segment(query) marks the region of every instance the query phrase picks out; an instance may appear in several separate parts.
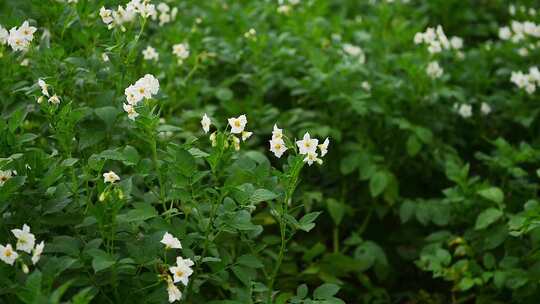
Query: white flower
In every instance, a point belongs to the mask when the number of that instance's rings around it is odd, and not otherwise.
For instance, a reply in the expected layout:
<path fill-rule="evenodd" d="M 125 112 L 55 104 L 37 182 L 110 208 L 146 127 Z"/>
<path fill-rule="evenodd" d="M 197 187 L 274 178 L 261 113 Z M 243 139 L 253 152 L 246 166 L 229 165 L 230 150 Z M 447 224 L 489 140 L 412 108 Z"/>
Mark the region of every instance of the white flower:
<path fill-rule="evenodd" d="M 103 174 L 104 182 L 107 183 L 115 183 L 115 182 L 120 180 L 120 178 L 115 172 L 111 171 L 108 172 Z"/>
<path fill-rule="evenodd" d="M 308 152 L 306 156 L 303 161 L 308 163 L 309 167 L 310 166 L 315 162 L 319 164 L 321 164 L 323 163 L 322 159 L 318 158 L 316 152 Z"/>
<path fill-rule="evenodd" d="M 343 44 L 343 50 L 347 55 L 358 58 L 359 63 L 364 64 L 365 62 L 365 55 L 362 49 L 360 47 L 350 44 L 347 43 Z"/>
<path fill-rule="evenodd" d="M 491 108 L 488 103 L 482 102 L 481 105 L 481 109 L 480 109 L 482 114 L 487 115 L 491 113 Z"/>
<path fill-rule="evenodd" d="M 201 123 L 203 129 L 205 133 L 208 133 L 211 125 L 211 121 L 209 117 L 208 117 L 206 113 L 202 116 Z"/>
<path fill-rule="evenodd" d="M 282 138 L 272 138 L 269 142 L 270 146 L 270 150 L 276 157 L 280 158 L 283 154 L 288 148 L 286 147 L 285 143 Z"/>
<path fill-rule="evenodd" d="M 3 27 L 0 24 L 0 45 L 6 44 L 8 41 L 9 36 L 9 32 Z"/>
<path fill-rule="evenodd" d="M 99 13 L 100 16 L 105 24 L 109 24 L 113 22 L 114 18 L 113 20 L 112 13 L 113 13 L 112 10 L 108 9 L 104 8 L 106 7 L 101 7 Z"/>
<path fill-rule="evenodd" d="M 143 56 L 145 60 L 155 60 L 157 61 L 159 57 L 159 55 L 155 49 L 151 46 L 147 46 L 147 48 L 146 49 L 142 51 Z"/>
<path fill-rule="evenodd" d="M 170 303 L 172 303 L 176 301 L 180 301 L 182 297 L 182 294 L 180 290 L 174 285 L 173 281 L 169 278 L 168 277 L 167 284 L 167 288 L 169 300 Z"/>
<path fill-rule="evenodd" d="M 241 133 L 242 141 L 245 141 L 251 137 L 253 133 L 252 132 L 244 131 Z"/>
<path fill-rule="evenodd" d="M 129 104 L 123 104 L 123 108 L 126 113 L 128 114 L 128 118 L 131 120 L 135 120 L 139 115 L 136 111 L 133 105 Z"/>
<path fill-rule="evenodd" d="M 30 44 L 30 41 L 26 40 L 24 34 L 15 27 L 14 27 L 10 29 L 9 34 L 8 41 L 7 41 L 10 47 L 15 51 L 23 51 L 27 50 Z"/>
<path fill-rule="evenodd" d="M 49 97 L 48 86 L 41 78 L 39 79 L 38 80 L 38 84 L 41 89 L 42 94 L 48 97 Z"/>
<path fill-rule="evenodd" d="M 242 115 L 236 118 L 230 118 L 229 117 L 228 122 L 231 128 L 231 133 L 235 134 L 239 134 L 243 132 L 245 127 L 247 123 L 247 119 L 245 115 Z"/>
<path fill-rule="evenodd" d="M 0 186 L 3 186 L 5 182 L 7 182 L 12 176 L 12 171 L 10 170 L 6 170 L 4 171 L 0 170 Z"/>
<path fill-rule="evenodd" d="M 278 124 L 274 124 L 272 134 L 272 139 L 282 139 L 283 135 L 282 129 L 281 129 L 276 125 Z"/>
<path fill-rule="evenodd" d="M 39 98 L 38 96 L 37 103 L 39 104 L 44 103 L 42 102 L 46 99 L 45 98 L 44 96 L 40 96 Z"/>
<path fill-rule="evenodd" d="M 109 62 L 110 59 L 109 58 L 107 54 L 106 53 L 102 53 L 102 54 L 101 56 L 103 61 L 105 62 Z"/>
<path fill-rule="evenodd" d="M 369 82 L 365 81 L 364 80 L 361 84 L 361 86 L 365 91 L 370 92 L 371 90 L 371 86 Z"/>
<path fill-rule="evenodd" d="M 140 94 L 138 89 L 135 85 L 131 85 L 127 87 L 124 92 L 126 97 L 127 102 L 132 105 L 136 105 L 142 100 L 144 96 Z"/>
<path fill-rule="evenodd" d="M 433 79 L 440 78 L 443 74 L 443 69 L 442 69 L 437 61 L 433 61 L 428 64 L 426 71 L 429 77 L 430 77 Z"/>
<path fill-rule="evenodd" d="M 466 118 L 468 118 L 472 116 L 472 109 L 471 105 L 465 104 L 461 104 L 458 108 L 458 113 L 461 117 Z"/>
<path fill-rule="evenodd" d="M 189 51 L 189 45 L 186 43 L 181 43 L 173 45 L 173 54 L 179 58 L 179 59 L 183 60 L 189 57 L 190 52 Z"/>
<path fill-rule="evenodd" d="M 306 132 L 302 140 L 295 141 L 299 149 L 299 153 L 303 155 L 311 153 L 315 153 L 316 155 L 317 144 L 318 146 L 318 141 L 319 140 L 310 138 L 310 134 Z"/>
<path fill-rule="evenodd" d="M 148 90 L 149 90 L 151 95 L 153 95 L 157 94 L 160 86 L 157 78 L 150 74 L 145 74 L 145 76 L 137 81 L 136 85 L 138 84 L 143 86 Z"/>
<path fill-rule="evenodd" d="M 0 245 L 0 260 L 10 265 L 13 265 L 18 256 L 17 252 L 15 252 L 10 244 L 5 245 L 7 246 Z"/>
<path fill-rule="evenodd" d="M 171 234 L 167 232 L 166 232 L 160 242 L 165 245 L 166 249 L 181 249 L 182 247 L 181 242 Z"/>
<path fill-rule="evenodd" d="M 49 104 L 50 103 L 54 104 L 58 104 L 60 103 L 60 99 L 59 98 L 56 94 L 52 96 L 48 99 Z"/>
<path fill-rule="evenodd" d="M 318 145 L 319 148 L 321 153 L 321 157 L 323 157 L 327 154 L 328 150 L 329 142 L 329 138 L 326 138 L 323 143 Z"/>
<path fill-rule="evenodd" d="M 450 39 L 450 45 L 451 45 L 453 49 L 457 50 L 462 49 L 463 45 L 463 39 L 459 37 L 455 36 Z"/>
<path fill-rule="evenodd" d="M 32 258 L 31 259 L 34 266 L 39 260 L 40 260 L 42 252 L 43 252 L 44 246 L 45 245 L 43 241 L 41 243 L 37 244 L 33 250 Z"/>
<path fill-rule="evenodd" d="M 195 265 L 191 259 L 184 259 L 181 257 L 177 257 L 177 265 L 169 268 L 169 270 L 173 275 L 173 281 L 174 283 L 181 282 L 186 286 L 187 286 L 189 280 L 189 276 L 193 275 L 193 271 L 191 267 L 191 266 Z"/>
<path fill-rule="evenodd" d="M 19 27 L 19 31 L 23 37 L 23 38 L 29 42 L 33 40 L 33 36 L 37 29 L 36 27 L 30 26 L 28 21 L 24 21 L 22 25 Z"/>
<path fill-rule="evenodd" d="M 17 239 L 17 243 L 16 246 L 17 250 L 20 250 L 25 252 L 30 253 L 34 247 L 35 243 L 35 236 L 31 233 L 30 232 L 30 227 L 24 223 L 22 231 L 21 229 L 15 229 L 11 230 L 11 231 Z"/>

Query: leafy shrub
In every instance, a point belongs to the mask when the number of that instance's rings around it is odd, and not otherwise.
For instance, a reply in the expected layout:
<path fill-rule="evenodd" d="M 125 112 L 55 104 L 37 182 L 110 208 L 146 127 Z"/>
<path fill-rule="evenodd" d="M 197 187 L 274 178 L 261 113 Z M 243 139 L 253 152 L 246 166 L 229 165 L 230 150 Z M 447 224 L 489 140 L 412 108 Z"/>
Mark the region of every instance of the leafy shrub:
<path fill-rule="evenodd" d="M 344 1 L 291 0 L 275 1 L 33 1 L 7 0 L 0 3 L 0 70 L 1 76 L 0 179 L 0 303 L 14 303 L 342 303 L 535 303 L 538 297 L 540 216 L 536 96 L 540 78 L 537 62 L 540 31 L 537 3 L 530 1 Z"/>

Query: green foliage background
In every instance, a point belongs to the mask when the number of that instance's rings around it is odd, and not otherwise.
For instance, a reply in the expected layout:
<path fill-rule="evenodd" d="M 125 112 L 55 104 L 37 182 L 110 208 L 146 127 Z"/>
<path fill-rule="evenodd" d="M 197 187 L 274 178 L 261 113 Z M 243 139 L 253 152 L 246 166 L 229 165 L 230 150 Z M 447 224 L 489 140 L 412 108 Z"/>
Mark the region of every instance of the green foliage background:
<path fill-rule="evenodd" d="M 5 0 L 0 2 L 0 24 L 9 29 L 27 19 L 39 28 L 31 50 L 23 55 L 3 46 L 0 61 L 0 169 L 16 170 L 18 174 L 0 188 L 0 244 L 14 241 L 9 231 L 26 223 L 46 245 L 41 263 L 28 274 L 0 262 L 0 298 L 2 303 L 166 303 L 166 284 L 156 279 L 163 256 L 160 240 L 166 230 L 182 240 L 182 255 L 198 261 L 184 303 L 267 303 L 269 293 L 274 303 L 536 303 L 540 293 L 540 207 L 537 197 L 539 186 L 538 95 L 519 91 L 509 80 L 512 71 L 526 70 L 540 58 L 534 49 L 527 57 L 518 56 L 516 45 L 499 40 L 498 29 L 515 19 L 540 22 L 538 14 L 509 16 L 508 5 L 539 6 L 535 1 L 394 1 L 308 0 L 294 6 L 289 15 L 277 14 L 277 1 L 165 1 L 179 8 L 177 20 L 161 27 L 149 21 L 137 39 L 141 26 L 136 21 L 125 32 L 108 30 L 99 17 L 99 8 L 125 2 L 80 0 L 76 5 L 55 1 Z M 278 258 L 281 230 L 274 213 L 284 214 L 278 203 L 286 195 L 296 157 L 277 159 L 266 148 L 274 122 L 298 139 L 306 131 L 320 138 L 330 137 L 331 144 L 323 165 L 303 168 L 287 214 L 289 241 L 273 287 L 267 279 Z M 205 112 L 223 129 L 227 118 L 246 113 L 253 136 L 238 152 L 229 152 L 219 164 L 212 163 L 212 149 L 198 122 Z M 161 86 L 155 104 L 163 121 L 148 120 L 137 127 L 122 110 L 124 88 L 147 73 L 157 76 Z M 439 61 L 445 70 L 443 79 L 431 80 L 424 71 L 431 59 L 425 47 L 413 44 L 414 35 L 440 23 L 448 35 L 464 38 L 463 60 L 444 55 Z M 62 99 L 58 107 L 37 104 L 37 78 L 44 78 Z M 363 65 L 343 55 L 343 42 L 361 46 L 367 57 Z M 181 66 L 172 55 L 172 44 L 189 42 L 191 55 Z M 123 178 L 116 188 L 106 187 L 100 175 L 111 169 Z M 455 103 L 472 104 L 474 116 L 465 120 L 452 109 Z M 150 44 L 161 54 L 157 62 L 144 61 L 140 52 Z M 153 147 L 142 129 L 158 130 Z M 479 114 L 482 101 L 492 106 L 490 115 Z M 257 39 L 246 39 L 243 33 L 254 27 Z M 360 86 L 365 80 L 372 86 L 369 92 Z M 22 58 L 29 58 L 29 66 L 20 66 Z M 102 62 L 101 54 L 107 53 L 111 61 Z M 107 192 L 104 205 L 98 197 Z"/>

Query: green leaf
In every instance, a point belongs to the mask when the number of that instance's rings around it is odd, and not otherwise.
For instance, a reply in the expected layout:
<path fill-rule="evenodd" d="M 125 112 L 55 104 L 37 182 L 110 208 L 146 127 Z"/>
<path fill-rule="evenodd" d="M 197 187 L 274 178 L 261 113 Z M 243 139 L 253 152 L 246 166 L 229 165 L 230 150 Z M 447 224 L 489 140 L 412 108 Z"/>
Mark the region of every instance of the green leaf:
<path fill-rule="evenodd" d="M 244 255 L 240 256 L 237 260 L 237 263 L 244 266 L 255 268 L 260 268 L 264 267 L 263 263 L 256 257 L 252 255 L 246 254 L 248 255 Z"/>
<path fill-rule="evenodd" d="M 88 255 L 89 253 L 93 258 L 92 262 L 92 266 L 95 272 L 99 272 L 106 269 L 110 267 L 116 263 L 115 259 L 110 255 L 102 250 L 97 249 L 93 249 L 88 251 Z"/>
<path fill-rule="evenodd" d="M 503 213 L 503 212 L 497 209 L 493 208 L 488 208 L 478 215 L 477 219 L 476 220 L 475 229 L 478 230 L 484 229 L 502 217 Z"/>
<path fill-rule="evenodd" d="M 477 193 L 481 196 L 485 198 L 498 204 L 502 203 L 504 199 L 504 195 L 502 190 L 500 188 L 496 187 L 491 187 L 486 189 L 480 190 Z"/>
<path fill-rule="evenodd" d="M 335 295 L 336 295 L 340 288 L 338 285 L 333 284 L 329 283 L 324 283 L 326 284 L 323 284 L 317 288 L 315 290 L 313 295 L 315 300 L 326 300 L 331 298 Z"/>
<path fill-rule="evenodd" d="M 380 171 L 376 173 L 371 177 L 369 185 L 370 191 L 372 197 L 376 197 L 378 196 L 384 191 L 388 184 L 389 179 L 387 173 L 383 171 Z"/>
<path fill-rule="evenodd" d="M 279 195 L 269 190 L 265 189 L 258 189 L 253 192 L 253 193 L 250 198 L 250 202 L 254 204 L 255 204 L 266 201 L 270 201 L 278 197 Z"/>
<path fill-rule="evenodd" d="M 400 207 L 400 218 L 402 223 L 405 223 L 409 221 L 415 213 L 416 209 L 416 205 L 413 201 L 407 200 L 405 200 Z"/>
<path fill-rule="evenodd" d="M 330 214 L 330 215 L 334 222 L 336 226 L 339 226 L 345 213 L 345 204 L 344 204 L 333 199 L 329 199 L 327 202 L 327 208 Z"/>
<path fill-rule="evenodd" d="M 408 139 L 406 144 L 407 148 L 407 152 L 410 157 L 414 156 L 418 154 L 422 147 L 422 143 L 418 140 L 416 136 L 412 136 L 411 134 Z"/>
<path fill-rule="evenodd" d="M 322 213 L 320 212 L 312 212 L 303 216 L 299 221 L 299 229 L 308 232 L 315 227 L 315 223 L 312 222 Z"/>

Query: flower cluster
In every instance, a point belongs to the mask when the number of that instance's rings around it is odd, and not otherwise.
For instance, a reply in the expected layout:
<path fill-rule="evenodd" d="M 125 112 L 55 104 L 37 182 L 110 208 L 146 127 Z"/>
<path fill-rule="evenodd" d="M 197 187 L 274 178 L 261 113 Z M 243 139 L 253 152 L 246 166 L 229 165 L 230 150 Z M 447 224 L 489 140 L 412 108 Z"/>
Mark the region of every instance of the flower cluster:
<path fill-rule="evenodd" d="M 172 50 L 173 48 L 173 53 L 178 59 L 178 63 L 181 64 L 182 64 L 184 60 L 188 58 L 190 53 L 189 50 L 189 45 L 186 43 L 181 43 L 173 45 Z"/>
<path fill-rule="evenodd" d="M 304 162 L 306 162 L 311 166 L 315 162 L 319 164 L 323 163 L 322 159 L 318 157 L 317 149 L 318 147 L 321 154 L 320 156 L 323 157 L 327 154 L 328 150 L 329 140 L 327 137 L 322 144 L 318 144 L 318 139 L 311 138 L 309 133 L 306 132 L 302 140 L 295 141 L 297 146 L 299 150 L 299 154 L 305 155 Z"/>
<path fill-rule="evenodd" d="M 16 246 L 16 250 L 14 250 L 11 244 L 0 245 L 0 260 L 8 264 L 13 266 L 15 262 L 21 255 L 17 251 L 24 252 L 31 255 L 30 259 L 33 265 L 37 264 L 41 257 L 45 244 L 43 241 L 36 245 L 36 240 L 35 235 L 30 232 L 30 227 L 24 223 L 22 229 L 15 229 L 11 230 L 12 234 L 14 235 L 17 240 Z M 20 262 L 22 263 L 23 270 L 26 274 L 28 271 L 28 266 L 24 262 Z"/>
<path fill-rule="evenodd" d="M 13 27 L 8 31 L 0 25 L 0 45 L 7 44 L 15 51 L 27 51 L 34 37 L 34 33 L 36 32 L 37 28 L 29 25 L 29 21 L 24 21 L 20 27 Z"/>
<path fill-rule="evenodd" d="M 157 94 L 159 89 L 159 82 L 152 74 L 147 74 L 138 80 L 133 84 L 129 86 L 125 89 L 126 102 L 123 106 L 124 111 L 128 113 L 129 119 L 134 120 L 139 115 L 134 108 L 144 99 L 149 99 L 153 97 L 153 95 Z"/>
<path fill-rule="evenodd" d="M 244 114 L 237 117 L 233 117 L 228 119 L 228 125 L 231 129 L 229 138 L 236 151 L 240 150 L 240 145 L 241 141 L 245 141 L 251 137 L 253 133 L 245 130 L 247 123 L 247 118 Z M 201 125 L 205 133 L 208 133 L 212 124 L 210 119 L 205 112 L 201 120 Z M 217 135 L 215 131 L 209 137 L 213 147 L 217 145 Z M 228 141 L 226 144 L 229 145 Z"/>
<path fill-rule="evenodd" d="M 529 73 L 524 73 L 520 71 L 516 72 L 512 72 L 510 81 L 515 84 L 518 88 L 523 89 L 529 94 L 533 94 L 536 90 L 536 86 L 540 86 L 540 70 L 536 67 L 532 67 L 529 69 Z"/>
<path fill-rule="evenodd" d="M 428 45 L 428 52 L 432 54 L 436 54 L 441 52 L 444 50 L 452 50 L 450 49 L 459 50 L 463 48 L 463 42 L 462 38 L 455 36 L 448 39 L 441 25 L 439 25 L 435 28 L 428 27 L 425 32 L 419 32 L 415 34 L 414 39 L 414 44 L 424 44 Z"/>
<path fill-rule="evenodd" d="M 524 40 L 528 37 L 540 38 L 540 25 L 530 21 L 519 22 L 515 20 L 511 22 L 510 26 L 504 26 L 499 29 L 499 38 L 503 40 L 509 40 L 512 42 L 516 43 Z"/>
<path fill-rule="evenodd" d="M 157 16 L 157 12 L 154 5 L 149 3 L 149 0 L 132 0 L 126 4 L 125 8 L 121 5 L 115 10 L 108 9 L 104 7 L 100 8 L 99 14 L 103 22 L 111 29 L 118 27 L 123 31 L 126 30 L 123 24 L 133 21 L 138 14 L 144 18 L 153 17 Z"/>
<path fill-rule="evenodd" d="M 444 71 L 437 61 L 433 61 L 429 63 L 426 69 L 426 72 L 429 77 L 433 79 L 436 79 L 442 77 Z"/>
<path fill-rule="evenodd" d="M 457 104 L 457 103 L 453 105 L 454 109 L 457 113 L 459 115 L 463 118 L 470 118 L 473 114 L 473 109 L 471 105 L 467 104 Z M 482 102 L 480 106 L 480 111 L 482 115 L 487 115 L 491 113 L 491 108 L 488 103 Z"/>
<path fill-rule="evenodd" d="M 166 3 L 163 2 L 157 5 L 157 9 L 159 12 L 159 18 L 158 16 L 159 21 L 159 25 L 162 26 L 170 22 L 175 20 L 178 12 L 178 8 L 176 7 L 175 7 L 171 9 Z"/>
<path fill-rule="evenodd" d="M 193 269 L 191 268 L 194 264 L 190 258 L 185 259 L 179 255 L 176 259 L 176 265 L 169 267 L 169 271 L 172 275 L 167 274 L 165 278 L 167 285 L 168 294 L 170 303 L 177 301 L 180 301 L 182 297 L 182 293 L 179 289 L 175 284 L 176 283 L 181 282 L 184 286 L 188 286 L 189 278 L 193 273 Z M 174 249 L 182 249 L 181 242 L 170 233 L 166 232 L 162 238 L 161 243 L 165 245 L 165 250 Z"/>
<path fill-rule="evenodd" d="M 14 171 L 8 170 L 0 170 L 0 186 L 3 186 L 5 182 L 6 182 L 11 178 L 14 173 Z"/>
<path fill-rule="evenodd" d="M 293 7 L 299 4 L 300 2 L 300 0 L 287 0 L 289 1 L 282 0 L 278 0 L 278 5 L 277 12 L 281 14 L 289 14 Z"/>
<path fill-rule="evenodd" d="M 305 133 L 303 139 L 295 142 L 298 148 L 298 153 L 305 156 L 304 161 L 311 166 L 315 162 L 322 165 L 322 159 L 318 157 L 317 147 L 319 150 L 321 158 L 323 157 L 328 153 L 329 140 L 327 137 L 322 144 L 319 144 L 319 139 L 311 138 L 309 133 Z M 279 158 L 283 155 L 285 151 L 289 149 L 285 141 L 285 136 L 282 129 L 275 124 L 273 128 L 271 141 L 269 139 L 270 150 L 275 156 Z"/>
<path fill-rule="evenodd" d="M 60 99 L 56 94 L 50 95 L 49 90 L 50 86 L 42 79 L 40 78 L 37 83 L 41 91 L 42 95 L 37 100 L 37 101 L 40 105 L 47 97 L 48 102 L 52 104 L 56 104 L 56 105 L 60 103 Z"/>
<path fill-rule="evenodd" d="M 244 37 L 247 39 L 255 41 L 257 40 L 256 34 L 256 30 L 254 28 L 250 28 L 247 32 L 244 33 Z"/>
<path fill-rule="evenodd" d="M 287 149 L 288 149 L 283 139 L 283 131 L 276 125 L 278 124 L 274 124 L 273 130 L 272 133 L 272 138 L 269 142 L 270 146 L 270 150 L 276 157 L 280 158 Z"/>
<path fill-rule="evenodd" d="M 357 59 L 360 64 L 364 64 L 365 62 L 365 54 L 362 49 L 358 46 L 353 45 L 348 43 L 344 43 L 342 47 L 343 51 L 346 55 Z"/>

